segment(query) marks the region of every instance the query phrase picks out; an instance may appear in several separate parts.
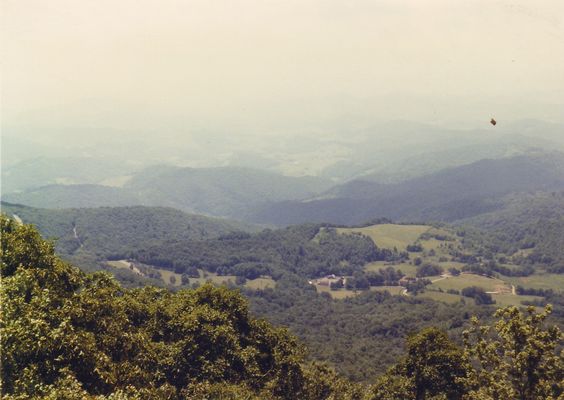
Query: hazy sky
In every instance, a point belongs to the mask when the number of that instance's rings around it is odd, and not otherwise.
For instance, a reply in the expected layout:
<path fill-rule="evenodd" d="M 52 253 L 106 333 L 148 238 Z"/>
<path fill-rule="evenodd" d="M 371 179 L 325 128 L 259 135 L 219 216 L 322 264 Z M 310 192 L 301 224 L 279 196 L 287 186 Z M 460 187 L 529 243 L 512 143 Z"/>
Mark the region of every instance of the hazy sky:
<path fill-rule="evenodd" d="M 387 119 L 406 119 L 443 124 L 478 125 L 493 115 L 500 119 L 536 118 L 563 122 L 564 114 L 564 0 L 507 1 L 483 0 L 409 0 L 2 0 L 2 120 L 6 134 L 45 136 L 72 131 L 75 136 L 115 132 L 142 134 L 185 134 L 192 130 L 241 131 L 268 133 L 312 129 L 320 126 L 343 125 Z"/>

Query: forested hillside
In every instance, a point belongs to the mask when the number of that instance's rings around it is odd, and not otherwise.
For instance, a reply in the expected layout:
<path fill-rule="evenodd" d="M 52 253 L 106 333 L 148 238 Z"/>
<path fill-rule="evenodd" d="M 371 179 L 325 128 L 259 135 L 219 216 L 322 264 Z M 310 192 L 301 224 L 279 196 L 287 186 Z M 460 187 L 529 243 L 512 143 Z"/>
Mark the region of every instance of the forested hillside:
<path fill-rule="evenodd" d="M 487 246 L 493 252 L 504 252 L 510 254 L 520 251 L 524 252 L 523 263 L 535 264 L 542 263 L 549 265 L 553 271 L 563 273 L 564 269 L 564 254 L 562 250 L 564 246 L 564 192 L 541 193 L 543 192 L 518 196 L 510 196 L 504 200 L 504 206 L 501 210 L 460 221 L 460 225 L 468 225 L 477 227 L 483 232 L 488 232 L 487 236 L 481 238 L 483 244 Z"/>
<path fill-rule="evenodd" d="M 2 396 L 7 399 L 41 398 L 66 399 L 179 399 L 183 398 L 252 399 L 355 399 L 362 400 L 424 398 L 457 400 L 515 398 L 526 400 L 559 398 L 563 392 L 563 358 L 557 352 L 562 343 L 562 335 L 558 328 L 544 324 L 551 307 L 539 315 L 531 307 L 525 314 L 512 307 L 496 312 L 499 322 L 491 330 L 491 335 L 474 319 L 464 335 L 464 347 L 453 343 L 443 330 L 431 327 L 408 337 L 405 354 L 392 361 L 396 364 L 371 385 L 358 385 L 344 379 L 325 366 L 306 362 L 303 347 L 287 331 L 252 317 L 242 296 L 234 291 L 206 285 L 196 290 L 182 290 L 175 293 L 155 288 L 125 289 L 104 273 L 87 275 L 56 257 L 52 244 L 43 241 L 35 229 L 2 216 L 0 220 L 2 257 L 0 298 L 3 308 L 0 321 Z M 360 304 L 385 303 L 381 299 L 359 299 Z M 368 351 L 374 338 L 367 337 L 362 351 Z M 391 329 L 384 324 L 376 324 L 384 330 Z M 494 347 L 496 352 L 482 351 Z"/>
<path fill-rule="evenodd" d="M 259 231 L 259 227 L 226 219 L 214 218 L 186 213 L 172 208 L 135 206 L 129 207 L 78 208 L 58 210 L 35 208 L 2 202 L 1 206 L 4 213 L 11 215 L 17 215 L 22 221 L 35 224 L 43 234 L 50 238 L 57 238 L 58 244 L 62 241 L 74 241 L 91 250 L 104 251 L 107 245 L 121 246 L 119 248 L 148 246 L 151 242 L 173 240 L 198 240 L 216 238 L 230 233 Z M 59 250 L 66 254 L 72 254 L 74 250 L 70 247 L 59 246 Z"/>

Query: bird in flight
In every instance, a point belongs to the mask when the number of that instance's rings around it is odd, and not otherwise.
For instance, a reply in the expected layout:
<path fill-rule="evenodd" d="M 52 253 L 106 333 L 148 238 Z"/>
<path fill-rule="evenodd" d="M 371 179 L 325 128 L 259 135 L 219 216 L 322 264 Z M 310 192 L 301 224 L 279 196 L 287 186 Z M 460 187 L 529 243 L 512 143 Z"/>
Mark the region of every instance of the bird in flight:
<path fill-rule="evenodd" d="M 493 118 L 491 118 L 490 123 L 494 126 L 497 124 L 496 120 Z"/>

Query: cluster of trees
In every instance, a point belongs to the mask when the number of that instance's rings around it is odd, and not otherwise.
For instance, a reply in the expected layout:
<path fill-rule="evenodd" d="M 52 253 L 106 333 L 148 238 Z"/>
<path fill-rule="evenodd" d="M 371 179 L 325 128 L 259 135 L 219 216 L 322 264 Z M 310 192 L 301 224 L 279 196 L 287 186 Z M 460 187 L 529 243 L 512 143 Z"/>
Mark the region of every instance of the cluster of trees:
<path fill-rule="evenodd" d="M 524 313 L 513 307 L 497 310 L 494 316 L 500 319 L 494 326 L 482 325 L 477 318 L 473 318 L 471 328 L 464 332 L 464 347 L 456 346 L 442 330 L 430 328 L 411 336 L 407 341 L 407 354 L 372 386 L 373 399 L 381 400 L 404 399 L 422 400 L 427 399 L 474 400 L 514 399 L 523 400 L 560 399 L 564 392 L 564 359 L 559 348 L 562 338 L 560 330 L 554 326 L 547 328 L 543 325 L 551 309 L 547 307 L 544 313 L 537 314 L 532 306 Z"/>
<path fill-rule="evenodd" d="M 426 286 L 431 284 L 432 282 L 428 279 L 417 279 L 417 280 L 409 282 L 406 287 L 407 292 L 411 294 L 416 295 L 424 291 Z"/>
<path fill-rule="evenodd" d="M 492 298 L 491 294 L 485 292 L 483 288 L 475 286 L 463 288 L 461 292 L 462 296 L 469 297 L 474 299 L 477 305 L 488 304 L 495 304 L 495 300 Z"/>
<path fill-rule="evenodd" d="M 4 212 L 18 215 L 25 222 L 33 222 L 45 237 L 57 239 L 56 246 L 58 253 L 67 256 L 73 256 L 79 249 L 83 252 L 90 252 L 97 256 L 107 259 L 126 259 L 131 249 L 146 247 L 169 240 L 204 240 L 234 233 L 247 228 L 245 224 L 185 213 L 176 209 L 161 207 L 146 207 L 140 206 L 122 207 L 79 208 L 59 210 L 35 208 L 1 203 Z"/>
<path fill-rule="evenodd" d="M 331 282 L 330 287 L 332 290 L 336 290 L 344 288 L 348 290 L 367 290 L 371 287 L 384 286 L 398 286 L 401 278 L 405 276 L 401 271 L 390 266 L 385 268 L 381 268 L 377 271 L 371 271 L 367 272 L 360 270 L 354 272 L 353 275 L 344 280 L 341 278 L 334 282 Z"/>
<path fill-rule="evenodd" d="M 419 243 L 413 243 L 415 244 L 411 244 L 407 245 L 406 250 L 409 252 L 422 252 L 423 250 L 423 248 L 421 244 Z"/>
<path fill-rule="evenodd" d="M 474 252 L 483 252 L 485 256 L 502 253 L 511 256 L 512 261 L 520 265 L 528 270 L 542 268 L 554 273 L 564 273 L 564 256 L 561 250 L 564 245 L 564 192 L 558 193 L 538 193 L 509 199 L 505 209 L 466 221 L 478 229 L 466 228 L 465 233 L 465 241 L 468 246 L 473 248 Z M 520 254 L 519 250 L 528 250 L 526 254 Z M 499 271 L 505 275 L 507 271 Z"/>
<path fill-rule="evenodd" d="M 520 285 L 519 285 L 517 286 L 516 287 L 516 294 L 521 295 L 527 295 L 545 297 L 549 297 L 554 295 L 556 293 L 551 289 L 544 289 L 526 288 Z"/>
<path fill-rule="evenodd" d="M 441 275 L 444 271 L 444 269 L 440 266 L 436 264 L 430 263 L 424 263 L 424 264 L 418 267 L 416 274 L 417 277 L 421 277 L 434 276 Z"/>
<path fill-rule="evenodd" d="M 234 275 L 243 276 L 248 279 L 267 274 L 278 280 L 283 273 L 289 272 L 313 278 L 330 274 L 341 275 L 351 275 L 356 271 L 360 271 L 366 263 L 379 260 L 392 260 L 400 255 L 389 250 L 377 248 L 369 237 L 357 234 L 346 235 L 337 233 L 334 229 L 323 228 L 319 225 L 300 225 L 278 230 L 268 230 L 252 235 L 235 235 L 202 241 L 170 241 L 131 252 L 130 257 L 144 263 L 173 270 L 178 273 L 184 273 L 192 268 L 200 268 L 225 275 Z"/>
<path fill-rule="evenodd" d="M 55 257 L 53 245 L 42 240 L 36 230 L 1 217 L 1 277 L 0 300 L 4 310 L 0 321 L 2 397 L 8 399 L 46 398 L 59 399 L 240 399 L 340 399 L 347 400 L 410 399 L 556 399 L 563 394 L 564 364 L 559 349 L 562 345 L 562 335 L 557 327 L 545 327 L 550 307 L 540 314 L 530 307 L 525 314 L 514 307 L 497 311 L 498 322 L 492 326 L 484 325 L 475 319 L 464 333 L 462 347 L 453 342 L 442 329 L 430 327 L 408 338 L 406 354 L 395 356 L 393 367 L 372 385 L 360 385 L 347 380 L 325 365 L 308 362 L 302 345 L 288 331 L 251 316 L 245 299 L 237 291 L 205 285 L 199 289 L 174 292 L 159 288 L 125 289 L 105 273 L 87 274 Z M 422 314 L 415 299 L 392 298 L 388 293 L 370 292 L 344 302 L 335 302 L 310 290 L 311 298 L 327 316 L 333 307 L 344 307 L 351 311 L 350 319 L 331 323 L 337 332 L 378 304 L 388 311 L 395 304 L 429 322 L 428 314 L 437 311 L 432 305 Z M 366 325 L 367 339 L 349 343 L 349 350 L 335 356 L 355 357 L 357 352 L 368 352 L 377 335 L 397 333 L 398 340 L 414 326 L 402 326 L 395 322 L 368 324 L 361 318 L 352 329 Z M 287 282 L 289 293 L 278 302 L 292 301 L 303 306 L 307 299 L 294 296 L 297 285 Z M 264 291 L 262 296 L 278 296 L 274 291 Z M 301 314 L 285 313 L 288 319 Z M 457 307 L 443 306 L 451 312 Z"/>

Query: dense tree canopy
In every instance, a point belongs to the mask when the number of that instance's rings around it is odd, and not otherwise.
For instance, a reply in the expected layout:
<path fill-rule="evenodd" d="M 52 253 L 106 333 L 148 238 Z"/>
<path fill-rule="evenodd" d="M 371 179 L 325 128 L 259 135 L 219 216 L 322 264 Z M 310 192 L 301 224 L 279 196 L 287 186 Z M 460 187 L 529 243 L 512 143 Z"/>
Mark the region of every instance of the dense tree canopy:
<path fill-rule="evenodd" d="M 564 393 L 563 378 L 562 335 L 558 328 L 547 324 L 550 305 L 540 314 L 532 306 L 525 312 L 513 307 L 497 310 L 498 320 L 494 325 L 481 325 L 476 318 L 464 336 L 464 346 L 459 346 L 441 329 L 429 327 L 408 337 L 404 356 L 371 386 L 363 386 L 344 379 L 327 365 L 307 362 L 305 348 L 288 331 L 251 316 L 245 298 L 237 291 L 205 285 L 196 290 L 171 291 L 154 287 L 125 289 L 106 273 L 86 274 L 57 257 L 52 243 L 44 241 L 33 227 L 18 224 L 2 215 L 0 219 L 2 257 L 0 267 L 2 282 L 0 293 L 2 312 L 0 321 L 2 397 L 8 399 L 46 398 L 51 399 L 312 399 L 373 400 L 382 399 L 417 399 L 506 400 L 560 399 Z M 334 307 L 341 306 L 351 311 L 351 319 L 335 322 L 335 332 L 359 319 L 355 328 L 368 325 L 367 337 L 351 346 L 351 353 L 368 350 L 376 335 L 406 328 L 396 324 L 366 324 L 359 311 L 369 311 L 375 303 L 390 308 L 389 293 L 370 292 L 346 302 L 335 302 L 310 290 L 309 300 L 330 315 Z M 289 285 L 287 297 L 266 290 L 263 294 L 283 304 L 305 307 L 304 299 L 295 298 L 296 285 Z M 405 311 L 411 310 L 417 301 L 398 298 Z M 280 280 L 281 289 L 292 274 Z"/>

